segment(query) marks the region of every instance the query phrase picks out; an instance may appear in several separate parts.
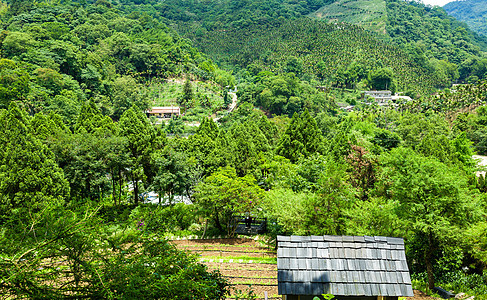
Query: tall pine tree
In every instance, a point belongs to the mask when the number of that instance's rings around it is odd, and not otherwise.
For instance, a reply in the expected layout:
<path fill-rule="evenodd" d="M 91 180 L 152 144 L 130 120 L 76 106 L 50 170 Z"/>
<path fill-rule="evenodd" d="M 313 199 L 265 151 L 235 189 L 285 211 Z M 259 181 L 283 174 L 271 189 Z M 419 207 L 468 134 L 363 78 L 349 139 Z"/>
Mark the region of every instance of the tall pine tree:
<path fill-rule="evenodd" d="M 0 215 L 12 209 L 27 209 L 34 211 L 41 209 L 47 202 L 62 202 L 69 193 L 69 186 L 62 171 L 56 163 L 52 152 L 36 138 L 32 130 L 27 116 L 13 101 L 7 110 L 0 111 Z"/>
<path fill-rule="evenodd" d="M 296 113 L 294 114 L 290 124 L 278 143 L 277 154 L 286 157 L 295 163 L 302 156 L 307 157 L 317 152 L 322 152 L 323 144 L 323 138 L 315 120 L 314 120 L 306 109 L 300 116 Z"/>

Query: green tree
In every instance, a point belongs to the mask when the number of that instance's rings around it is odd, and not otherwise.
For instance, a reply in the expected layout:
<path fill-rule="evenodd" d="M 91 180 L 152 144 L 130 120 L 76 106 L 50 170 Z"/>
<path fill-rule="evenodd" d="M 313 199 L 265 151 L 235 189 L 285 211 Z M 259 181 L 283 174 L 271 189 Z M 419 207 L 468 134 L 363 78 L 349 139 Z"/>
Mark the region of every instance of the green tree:
<path fill-rule="evenodd" d="M 187 78 L 183 87 L 183 93 L 179 102 L 179 103 L 183 108 L 185 110 L 188 108 L 192 107 L 192 103 L 194 98 L 194 94 L 193 89 L 191 83 L 191 81 Z"/>
<path fill-rule="evenodd" d="M 9 2 L 11 3 L 8 13 L 10 16 L 14 16 L 22 13 L 27 12 L 33 8 L 35 4 L 31 1 L 27 0 L 13 0 Z"/>
<path fill-rule="evenodd" d="M 300 59 L 294 56 L 290 56 L 286 62 L 285 68 L 285 72 L 289 73 L 293 73 L 297 75 L 295 76 L 301 76 L 303 71 L 303 61 Z"/>
<path fill-rule="evenodd" d="M 25 53 L 34 46 L 36 42 L 29 33 L 21 32 L 17 32 L 13 31 L 15 32 L 10 32 L 4 40 L 2 44 L 2 48 L 7 57 L 13 57 L 21 55 L 23 53 Z"/>
<path fill-rule="evenodd" d="M 27 99 L 27 96 L 30 91 L 30 84 L 29 86 L 30 77 L 26 70 L 22 68 L 15 62 L 11 60 L 7 59 L 0 59 L 0 108 L 8 109 L 10 101 L 23 101 Z"/>
<path fill-rule="evenodd" d="M 233 147 L 231 148 L 233 159 L 233 164 L 235 167 L 238 176 L 243 176 L 248 174 L 252 174 L 256 167 L 257 161 L 257 153 L 254 141 L 248 131 L 248 127 L 241 124 L 237 124 L 236 126 L 232 127 L 230 134 L 231 138 L 233 141 L 232 143 Z M 265 145 L 258 145 L 261 147 L 265 147 Z M 263 138 L 265 136 L 260 136 Z"/>
<path fill-rule="evenodd" d="M 287 182 L 280 181 L 277 186 L 266 193 L 262 206 L 268 218 L 275 218 L 286 234 L 306 235 L 343 234 L 346 230 L 347 212 L 355 202 L 355 189 L 348 183 L 349 177 L 346 173 L 346 165 L 339 162 L 334 162 L 332 157 L 327 158 L 317 155 L 300 162 L 301 166 L 296 167 L 285 165 L 285 162 L 279 162 L 278 168 L 283 168 L 279 172 L 286 170 L 286 174 L 277 174 Z"/>
<path fill-rule="evenodd" d="M 262 202 L 263 207 L 267 217 L 270 218 L 276 219 L 278 224 L 281 226 L 285 234 L 304 235 L 311 234 L 306 226 L 307 222 L 308 203 L 312 202 L 316 202 L 317 194 L 306 192 L 295 192 L 290 189 L 280 188 L 269 190 Z"/>
<path fill-rule="evenodd" d="M 120 129 L 120 135 L 127 139 L 127 144 L 126 144 L 130 159 L 130 170 L 129 174 L 133 188 L 134 203 L 137 205 L 139 201 L 139 195 L 141 187 L 146 182 L 150 183 L 153 173 L 151 157 L 151 153 L 158 149 L 162 149 L 165 139 L 161 137 L 157 137 L 156 132 L 145 115 L 134 107 L 132 107 L 123 113 L 120 119 L 119 125 Z"/>
<path fill-rule="evenodd" d="M 450 136 L 450 129 L 447 122 L 444 117 L 439 114 L 431 114 L 427 116 L 423 114 L 405 112 L 397 122 L 397 126 L 394 131 L 401 137 L 404 146 L 413 148 L 417 147 L 426 136 L 434 137 L 435 136 Z"/>
<path fill-rule="evenodd" d="M 79 100 L 78 96 L 75 92 L 67 90 L 62 90 L 60 94 L 50 98 L 48 104 L 45 109 L 48 112 L 52 112 L 62 116 L 64 123 L 72 129 L 73 129 L 80 113 L 83 103 Z"/>
<path fill-rule="evenodd" d="M 149 100 L 147 96 L 144 92 L 141 85 L 136 82 L 135 79 L 129 76 L 123 76 L 114 80 L 112 84 L 111 91 L 111 98 L 113 113 L 113 118 L 118 120 L 123 113 L 132 106 L 136 106 L 140 110 L 147 110 L 149 107 Z"/>
<path fill-rule="evenodd" d="M 384 164 L 383 182 L 391 184 L 386 188 L 394 200 L 398 201 L 397 214 L 406 224 L 408 231 L 408 240 L 412 243 L 417 243 L 418 255 L 414 258 L 420 263 L 424 263 L 428 277 L 429 288 L 433 288 L 435 283 L 434 274 L 434 265 L 436 255 L 450 246 L 459 245 L 464 230 L 481 219 L 481 207 L 478 203 L 479 199 L 474 192 L 468 191 L 468 183 L 462 171 L 444 164 L 433 158 L 424 157 L 407 148 L 396 148 L 391 151 L 389 156 L 385 157 Z"/>
<path fill-rule="evenodd" d="M 2 245 L 2 258 L 0 262 L 0 271 L 2 295 L 11 298 L 41 298 L 58 299 L 75 298 L 98 299 L 134 299 L 142 296 L 152 299 L 209 299 L 224 300 L 228 292 L 228 283 L 219 272 L 209 271 L 206 266 L 198 262 L 196 257 L 178 249 L 163 239 L 154 239 L 131 227 L 127 227 L 116 235 L 110 234 L 103 225 L 105 221 L 97 216 L 98 210 L 85 206 L 67 209 L 60 205 L 50 205 L 41 214 L 31 215 L 28 222 L 10 224 L 0 237 Z"/>
<path fill-rule="evenodd" d="M 51 95 L 55 95 L 60 93 L 64 86 L 64 82 L 63 77 L 60 73 L 52 69 L 48 68 L 37 68 L 34 72 L 36 82 L 41 86 L 47 89 Z"/>
<path fill-rule="evenodd" d="M 294 115 L 286 131 L 281 137 L 276 150 L 278 154 L 287 158 L 294 162 L 298 160 L 302 156 L 307 157 L 312 154 L 322 151 L 323 145 L 323 139 L 316 122 L 306 109 L 300 116 L 296 112 Z"/>
<path fill-rule="evenodd" d="M 169 204 L 173 203 L 174 196 L 179 195 L 184 195 L 191 187 L 191 170 L 194 166 L 195 162 L 190 160 L 184 153 L 175 151 L 174 149 L 166 149 L 165 153 L 157 152 L 153 154 L 154 167 L 156 168 L 156 173 L 153 179 L 152 186 L 154 190 L 158 192 L 159 196 L 159 203 L 161 203 L 161 199 L 166 195 L 168 196 Z"/>
<path fill-rule="evenodd" d="M 263 196 L 263 191 L 256 183 L 255 178 L 251 175 L 247 175 L 243 177 L 238 177 L 234 168 L 228 167 L 218 169 L 218 171 L 209 176 L 202 182 L 197 185 L 195 191 L 195 203 L 202 211 L 206 217 L 212 219 L 217 229 L 222 233 L 226 228 L 230 234 L 232 215 L 235 214 L 249 212 L 254 212 L 260 201 Z"/>
<path fill-rule="evenodd" d="M 49 137 L 48 143 L 52 150 L 56 155 L 56 160 L 63 170 L 66 178 L 70 182 L 71 200 L 83 200 L 88 199 L 95 200 L 99 200 L 110 195 L 110 191 L 115 204 L 121 197 L 124 177 L 130 161 L 125 147 L 126 139 L 115 135 L 105 135 L 94 133 L 82 132 L 84 133 L 66 134 L 56 134 Z"/>
<path fill-rule="evenodd" d="M 107 116 L 102 116 L 101 112 L 93 101 L 90 101 L 83 104 L 82 108 L 77 121 L 74 127 L 75 132 L 82 133 L 86 132 L 91 133 L 99 132 L 101 134 L 106 133 L 111 134 L 115 134 L 117 130 L 116 126 L 112 120 Z"/>
<path fill-rule="evenodd" d="M 394 94 L 396 90 L 396 85 L 394 79 L 394 71 L 389 68 L 378 68 L 380 69 L 371 70 L 368 75 L 368 81 L 372 89 L 377 90 L 390 90 Z"/>
<path fill-rule="evenodd" d="M 223 167 L 228 165 L 232 159 L 233 155 L 232 151 L 233 147 L 233 143 L 230 142 L 226 132 L 220 130 L 212 119 L 205 117 L 201 122 L 196 134 L 188 138 L 188 142 L 186 145 L 186 152 L 189 156 L 193 156 L 196 158 L 197 162 L 205 177 L 215 172 L 219 167 Z"/>
<path fill-rule="evenodd" d="M 372 142 L 388 151 L 389 150 L 398 146 L 400 142 L 400 138 L 398 134 L 385 129 L 378 129 L 374 134 L 374 136 Z"/>
<path fill-rule="evenodd" d="M 62 203 L 69 192 L 69 186 L 62 171 L 56 163 L 52 152 L 35 137 L 27 116 L 18 107 L 15 103 L 11 103 L 8 110 L 0 110 L 0 195 L 1 213 L 4 214 L 13 209 L 27 209 L 31 211 L 39 210 L 50 202 L 58 202 Z"/>

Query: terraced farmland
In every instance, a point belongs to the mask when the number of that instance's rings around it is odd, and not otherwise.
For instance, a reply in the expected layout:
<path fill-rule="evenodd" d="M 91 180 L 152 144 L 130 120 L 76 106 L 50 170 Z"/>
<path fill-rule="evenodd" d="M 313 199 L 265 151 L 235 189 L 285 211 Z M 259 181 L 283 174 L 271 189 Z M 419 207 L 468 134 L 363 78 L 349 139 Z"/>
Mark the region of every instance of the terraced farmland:
<path fill-rule="evenodd" d="M 266 291 L 268 295 L 268 299 L 282 299 L 278 297 L 277 282 L 277 260 L 275 250 L 261 245 L 252 239 L 240 239 L 221 239 L 193 240 L 173 241 L 177 248 L 194 252 L 200 256 L 200 261 L 206 265 L 211 269 L 218 269 L 228 279 L 232 286 L 232 299 L 238 290 L 245 292 L 248 291 L 250 285 L 258 299 L 263 299 Z"/>

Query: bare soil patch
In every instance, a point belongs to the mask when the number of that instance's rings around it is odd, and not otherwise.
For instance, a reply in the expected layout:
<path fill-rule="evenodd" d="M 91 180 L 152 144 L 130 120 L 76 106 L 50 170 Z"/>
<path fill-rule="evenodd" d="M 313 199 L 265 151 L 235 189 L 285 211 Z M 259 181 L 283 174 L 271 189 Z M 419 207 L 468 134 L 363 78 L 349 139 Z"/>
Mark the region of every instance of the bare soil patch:
<path fill-rule="evenodd" d="M 266 291 L 269 299 L 277 299 L 278 294 L 277 283 L 277 268 L 276 264 L 262 263 L 258 263 L 259 258 L 276 258 L 276 252 L 272 249 L 261 245 L 253 239 L 221 239 L 199 240 L 187 240 L 173 241 L 177 248 L 187 250 L 197 254 L 203 259 L 206 259 L 203 263 L 213 270 L 219 270 L 222 275 L 225 276 L 232 286 L 231 296 L 234 296 L 238 291 L 247 292 L 250 285 L 256 296 L 263 300 Z M 256 258 L 254 263 L 239 263 L 240 257 Z M 226 262 L 218 262 L 221 258 Z M 214 261 L 208 262 L 209 257 Z"/>
<path fill-rule="evenodd" d="M 414 294 L 414 297 L 410 297 L 406 299 L 411 300 L 438 300 L 442 298 L 437 298 L 429 296 L 425 293 L 419 290 L 413 290 Z"/>
<path fill-rule="evenodd" d="M 252 239 L 234 238 L 228 239 L 200 239 L 188 240 L 170 241 L 174 244 L 178 246 L 181 245 L 207 245 L 216 246 L 225 245 L 229 245 L 248 246 L 252 248 L 260 247 L 256 241 Z"/>

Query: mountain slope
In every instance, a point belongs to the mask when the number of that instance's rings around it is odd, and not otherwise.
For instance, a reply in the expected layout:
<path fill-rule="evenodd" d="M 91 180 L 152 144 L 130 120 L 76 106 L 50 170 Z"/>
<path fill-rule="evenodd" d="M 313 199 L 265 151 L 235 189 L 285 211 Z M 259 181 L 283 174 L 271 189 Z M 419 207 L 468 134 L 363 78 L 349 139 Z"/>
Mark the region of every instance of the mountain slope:
<path fill-rule="evenodd" d="M 180 24 L 193 23 L 198 25 L 205 30 L 221 30 L 235 28 L 240 28 L 254 24 L 263 24 L 273 22 L 278 19 L 296 19 L 312 12 L 329 3 L 335 0 L 305 0 L 301 1 L 291 0 L 209 0 L 202 1 L 184 0 L 119 0 L 122 5 L 120 8 L 128 12 L 138 10 L 143 6 L 148 13 L 161 17 Z"/>
<path fill-rule="evenodd" d="M 316 11 L 308 15 L 310 18 L 322 19 L 337 22 L 346 22 L 352 24 L 360 25 L 367 29 L 385 34 L 386 34 L 385 28 L 387 19 L 386 2 L 383 0 L 338 0 L 330 4 L 322 7 Z"/>
<path fill-rule="evenodd" d="M 34 3 L 27 1 L 17 1 L 16 10 L 9 9 L 1 16 L 0 45 L 1 57 L 0 70 L 0 108 L 7 108 L 11 101 L 19 102 L 33 114 L 42 111 L 53 111 L 63 116 L 69 125 L 74 123 L 82 105 L 88 99 L 93 99 L 106 115 L 118 120 L 124 111 L 134 105 L 142 109 L 148 108 L 155 97 L 149 95 L 151 91 L 147 86 L 158 84 L 168 77 L 179 77 L 189 74 L 201 80 L 215 79 L 217 72 L 220 78 L 227 76 L 220 70 L 203 54 L 191 46 L 189 41 L 180 37 L 175 31 L 164 24 L 149 16 L 137 13 L 127 14 L 117 9 L 107 1 L 99 1 L 95 4 L 72 2 L 66 4 Z M 223 86 L 229 83 L 220 81 Z"/>
<path fill-rule="evenodd" d="M 393 43 L 400 45 L 420 42 L 427 52 L 427 56 L 443 59 L 456 63 L 463 61 L 468 54 L 478 55 L 480 50 L 487 50 L 487 40 L 471 31 L 468 27 L 447 14 L 441 7 L 431 7 L 415 1 L 381 0 L 366 1 L 362 0 L 337 0 L 331 4 L 327 4 L 308 16 L 335 22 L 345 22 L 360 25 L 367 29 L 380 33 L 392 38 Z M 460 54 L 447 48 L 460 44 Z"/>
<path fill-rule="evenodd" d="M 146 12 L 171 25 L 183 36 L 191 39 L 194 44 L 218 62 L 225 62 L 229 68 L 235 63 L 245 68 L 251 63 L 259 60 L 264 64 L 270 64 L 267 69 L 282 70 L 288 55 L 301 57 L 306 65 L 317 64 L 320 60 L 332 62 L 334 72 L 324 72 L 329 76 L 325 81 L 332 81 L 338 76 L 343 65 L 335 62 L 336 58 L 332 53 L 324 52 L 321 56 L 330 56 L 310 59 L 306 49 L 299 49 L 300 45 L 295 45 L 293 51 L 283 52 L 295 42 L 289 39 L 289 35 L 278 38 L 282 45 L 273 49 L 265 46 L 254 48 L 255 44 L 266 40 L 269 28 L 277 28 L 286 22 L 300 22 L 304 17 L 324 20 L 333 24 L 345 22 L 359 25 L 371 31 L 361 33 L 361 37 L 370 34 L 372 39 L 384 41 L 383 46 L 393 44 L 395 51 L 402 49 L 401 55 L 409 56 L 408 60 L 436 75 L 430 77 L 427 90 L 431 87 L 449 87 L 454 80 L 464 81 L 484 77 L 473 74 L 487 47 L 487 40 L 468 29 L 466 25 L 449 16 L 441 7 L 431 7 L 415 1 L 391 0 L 309 0 L 305 1 L 285 0 L 249 0 L 241 1 L 219 0 L 192 1 L 168 0 L 163 1 L 147 0 L 120 0 L 119 9 L 130 11 L 135 9 Z M 303 36 L 298 37 L 305 45 L 317 38 L 310 28 L 300 32 Z M 338 57 L 338 61 L 353 61 L 356 55 L 354 49 L 346 48 L 339 51 L 347 58 Z M 382 65 L 402 72 L 395 62 L 391 60 L 391 65 Z M 367 67 L 380 66 L 382 63 L 372 62 Z M 372 53 L 382 50 L 365 46 Z M 400 73 L 399 77 L 407 77 Z M 220 49 L 227 49 L 226 53 Z M 305 68 L 306 73 L 311 70 Z M 253 36 L 248 36 L 251 31 Z"/>
<path fill-rule="evenodd" d="M 448 13 L 450 15 L 468 24 L 471 29 L 482 35 L 487 36 L 487 2 L 483 0 L 466 0 L 464 1 L 457 1 L 451 2 L 447 4 L 443 7 Z"/>
<path fill-rule="evenodd" d="M 188 34 L 204 52 L 210 54 L 218 61 L 222 61 L 228 64 L 245 67 L 250 65 L 275 72 L 281 72 L 288 69 L 289 62 L 296 58 L 303 63 L 303 73 L 312 74 L 325 79 L 331 83 L 337 81 L 341 73 L 346 72 L 349 66 L 356 66 L 356 72 L 367 72 L 376 68 L 389 67 L 397 74 L 398 85 L 401 90 L 413 90 L 417 92 L 428 92 L 432 90 L 437 82 L 433 72 L 411 59 L 406 52 L 397 47 L 389 45 L 377 38 L 372 34 L 358 26 L 346 24 L 330 24 L 306 18 L 298 20 L 291 20 L 275 25 L 260 25 L 238 30 L 216 31 L 208 32 L 203 38 Z"/>

